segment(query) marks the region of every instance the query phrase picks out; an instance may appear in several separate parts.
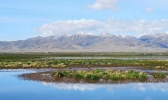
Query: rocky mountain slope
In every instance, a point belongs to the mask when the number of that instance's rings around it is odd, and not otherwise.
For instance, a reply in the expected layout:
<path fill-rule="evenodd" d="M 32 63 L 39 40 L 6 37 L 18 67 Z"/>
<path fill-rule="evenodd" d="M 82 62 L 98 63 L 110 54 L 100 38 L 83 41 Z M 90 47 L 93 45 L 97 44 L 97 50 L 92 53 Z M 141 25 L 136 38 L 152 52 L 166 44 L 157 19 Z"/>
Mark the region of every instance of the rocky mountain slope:
<path fill-rule="evenodd" d="M 159 34 L 150 35 L 146 35 L 141 37 L 140 40 L 148 44 L 153 45 L 157 45 L 162 48 L 168 48 L 168 34 L 164 33 L 157 33 Z"/>
<path fill-rule="evenodd" d="M 0 41 L 0 50 L 1 52 L 8 51 L 14 51 L 12 52 L 21 51 L 32 51 L 36 52 L 40 51 L 45 52 L 51 52 L 70 51 L 75 51 L 80 52 L 84 51 L 97 52 L 99 51 L 104 52 L 133 52 L 140 51 L 144 52 L 149 51 L 167 51 L 168 49 L 168 34 L 164 33 L 160 33 L 152 35 L 146 35 L 139 38 L 137 38 L 130 36 L 123 37 L 110 34 L 108 34 L 102 33 L 104 34 L 96 35 L 84 34 L 64 35 L 55 36 L 45 37 L 36 37 L 24 40 L 12 41 L 8 42 L 2 41 Z"/>

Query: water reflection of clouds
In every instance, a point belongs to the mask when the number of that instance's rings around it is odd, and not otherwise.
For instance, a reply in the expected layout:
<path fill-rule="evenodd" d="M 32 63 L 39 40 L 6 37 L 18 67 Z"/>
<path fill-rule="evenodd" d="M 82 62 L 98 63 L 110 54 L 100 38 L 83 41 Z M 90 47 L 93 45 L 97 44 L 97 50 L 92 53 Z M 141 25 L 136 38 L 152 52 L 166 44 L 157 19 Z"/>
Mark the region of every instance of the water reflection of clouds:
<path fill-rule="evenodd" d="M 133 86 L 134 88 L 134 90 L 139 90 L 143 91 L 150 90 L 156 91 L 159 90 L 165 92 L 163 91 L 168 91 L 168 83 L 138 83 L 137 86 Z"/>
<path fill-rule="evenodd" d="M 53 88 L 59 89 L 70 90 L 85 91 L 93 91 L 99 89 L 105 89 L 109 91 L 114 92 L 116 90 L 125 90 L 129 89 L 130 91 L 130 89 L 134 91 L 145 91 L 149 90 L 156 91 L 160 91 L 164 92 L 168 91 L 168 83 L 138 83 L 122 84 L 75 84 L 71 83 L 73 84 L 61 83 L 49 83 L 43 82 L 43 85 L 48 86 L 55 87 Z"/>
<path fill-rule="evenodd" d="M 101 85 L 91 84 L 74 84 L 60 83 L 48 83 L 44 82 L 42 83 L 46 86 L 50 86 L 58 89 L 74 90 L 84 91 L 88 90 L 91 91 L 95 90 L 99 88 L 103 88 L 103 84 L 101 87 Z"/>

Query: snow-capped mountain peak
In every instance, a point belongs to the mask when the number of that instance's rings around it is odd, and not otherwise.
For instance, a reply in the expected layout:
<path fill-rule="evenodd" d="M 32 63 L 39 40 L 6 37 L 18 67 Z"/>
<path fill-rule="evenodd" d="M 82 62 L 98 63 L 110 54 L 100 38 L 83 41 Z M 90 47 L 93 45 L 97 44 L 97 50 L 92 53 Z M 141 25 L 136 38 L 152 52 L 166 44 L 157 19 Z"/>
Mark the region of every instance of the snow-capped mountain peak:
<path fill-rule="evenodd" d="M 134 51 L 139 50 L 137 51 L 146 50 L 154 50 L 156 51 L 160 49 L 161 50 L 166 49 L 167 51 L 168 45 L 168 34 L 162 33 L 146 35 L 139 38 L 136 38 L 128 35 L 124 37 L 119 35 L 120 36 L 118 36 L 103 32 L 103 33 L 95 35 L 96 34 L 88 34 L 81 32 L 79 32 L 75 34 L 64 34 L 56 36 L 42 37 L 36 37 L 20 41 L 13 41 L 9 42 L 1 41 L 0 44 L 0 49 L 1 51 L 5 50 L 15 50 L 12 48 L 23 51 L 33 51 L 35 50 L 40 51 L 44 51 L 48 50 L 57 52 L 58 49 L 59 51 L 66 50 L 85 51 L 110 51 L 108 52 L 115 51 L 121 51 L 125 50 L 130 51 Z"/>

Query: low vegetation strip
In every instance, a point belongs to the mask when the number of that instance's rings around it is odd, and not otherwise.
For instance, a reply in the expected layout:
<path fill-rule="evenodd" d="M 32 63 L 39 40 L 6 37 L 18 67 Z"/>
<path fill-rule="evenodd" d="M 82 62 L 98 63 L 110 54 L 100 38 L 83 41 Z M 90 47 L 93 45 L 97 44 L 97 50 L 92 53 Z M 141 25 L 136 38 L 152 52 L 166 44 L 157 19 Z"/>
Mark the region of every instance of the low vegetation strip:
<path fill-rule="evenodd" d="M 130 71 L 123 71 L 117 70 L 119 71 L 109 70 L 103 70 L 93 69 L 95 70 L 86 71 L 86 70 L 70 71 L 53 72 L 52 73 L 51 75 L 54 77 L 64 77 L 78 79 L 93 80 L 100 80 L 98 79 L 110 80 L 108 79 L 115 81 L 120 80 L 124 80 L 128 79 L 137 80 L 147 79 L 147 74 L 142 72 L 137 72 L 132 70 Z"/>
<path fill-rule="evenodd" d="M 147 69 L 166 70 L 168 70 L 168 61 L 166 60 L 168 53 L 126 53 L 122 52 L 114 53 L 107 52 L 107 53 L 100 52 L 94 53 L 90 52 L 86 53 L 88 52 L 84 53 L 0 53 L 0 69 L 6 69 L 13 68 L 11 69 L 20 68 L 51 68 L 78 67 L 89 67 L 87 66 L 94 67 L 128 67 L 126 66 L 133 67 L 137 67 Z M 67 57 L 79 57 L 76 59 L 67 59 L 66 58 Z M 60 59 L 51 59 L 49 58 L 54 58 L 56 57 Z M 143 58 L 145 59 L 136 59 L 137 57 Z M 89 57 L 93 57 L 95 59 L 89 59 Z M 65 59 L 63 59 L 60 57 L 64 57 Z M 152 59 L 156 57 L 157 59 Z M 162 59 L 163 60 L 158 60 L 158 59 Z M 112 58 L 112 59 L 109 58 L 113 57 Z M 131 58 L 129 59 L 126 58 Z"/>
<path fill-rule="evenodd" d="M 23 74 L 18 76 L 20 79 L 38 81 L 45 82 L 68 83 L 88 83 L 95 84 L 93 83 L 104 84 L 117 84 L 128 83 L 145 82 L 168 82 L 168 78 L 167 73 L 157 72 L 159 73 L 153 72 L 155 73 L 147 73 L 132 71 L 131 70 L 129 71 L 111 70 L 102 70 L 98 69 L 90 70 L 78 70 L 74 71 L 70 70 L 64 70 L 60 69 L 62 70 L 56 70 L 55 72 L 51 71 L 44 72 L 30 73 Z"/>
<path fill-rule="evenodd" d="M 89 67 L 87 66 L 94 67 L 117 67 L 117 66 L 121 67 L 125 67 L 129 66 L 134 67 L 134 66 L 146 69 L 151 69 L 164 70 L 168 70 L 168 61 L 160 60 L 129 60 L 111 59 L 96 59 L 88 60 L 90 59 L 76 60 L 78 59 L 70 60 L 65 59 L 55 60 L 40 60 L 34 59 L 30 60 L 26 59 L 28 60 L 0 60 L 0 67 L 1 69 L 6 68 L 54 68 L 77 67 Z"/>

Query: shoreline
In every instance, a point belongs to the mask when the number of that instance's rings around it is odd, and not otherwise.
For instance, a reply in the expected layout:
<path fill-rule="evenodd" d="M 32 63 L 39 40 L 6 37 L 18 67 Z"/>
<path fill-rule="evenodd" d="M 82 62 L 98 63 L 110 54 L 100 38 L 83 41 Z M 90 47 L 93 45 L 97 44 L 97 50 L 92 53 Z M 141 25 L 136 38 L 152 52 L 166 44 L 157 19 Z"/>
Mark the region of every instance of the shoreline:
<path fill-rule="evenodd" d="M 164 78 L 155 78 L 149 74 L 148 75 L 147 79 L 132 79 L 116 80 L 116 81 L 108 79 L 106 81 L 105 79 L 93 80 L 79 79 L 64 77 L 54 77 L 50 74 L 55 71 L 46 71 L 44 72 L 29 73 L 18 75 L 18 77 L 19 79 L 24 80 L 36 81 L 41 82 L 56 83 L 77 83 L 81 84 L 82 83 L 97 84 L 119 84 L 134 83 L 155 83 L 164 82 L 168 82 L 168 75 Z"/>

